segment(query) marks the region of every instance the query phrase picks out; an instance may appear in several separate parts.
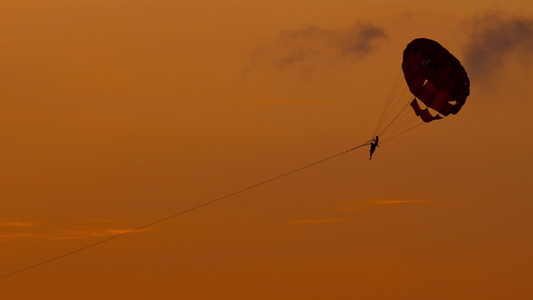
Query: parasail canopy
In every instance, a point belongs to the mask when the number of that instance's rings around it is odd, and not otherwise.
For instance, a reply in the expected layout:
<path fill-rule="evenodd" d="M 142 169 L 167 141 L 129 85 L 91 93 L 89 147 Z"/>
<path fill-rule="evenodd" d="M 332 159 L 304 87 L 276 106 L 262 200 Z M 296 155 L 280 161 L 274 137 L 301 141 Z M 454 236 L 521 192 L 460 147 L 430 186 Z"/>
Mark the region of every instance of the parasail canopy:
<path fill-rule="evenodd" d="M 435 41 L 424 38 L 418 38 L 409 43 L 403 53 L 402 70 L 410 91 L 415 97 L 410 104 L 416 115 L 420 117 L 424 122 L 429 122 L 453 114 L 457 114 L 466 101 L 470 93 L 469 89 L 470 83 L 466 71 L 457 58 L 454 57 L 450 52 Z"/>

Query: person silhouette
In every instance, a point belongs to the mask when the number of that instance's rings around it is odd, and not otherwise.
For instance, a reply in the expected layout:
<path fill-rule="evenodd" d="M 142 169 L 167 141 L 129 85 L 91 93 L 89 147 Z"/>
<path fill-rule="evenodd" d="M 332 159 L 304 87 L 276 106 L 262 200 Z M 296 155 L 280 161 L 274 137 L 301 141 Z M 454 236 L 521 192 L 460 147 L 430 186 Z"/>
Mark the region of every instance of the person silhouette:
<path fill-rule="evenodd" d="M 372 158 L 372 156 L 376 149 L 376 147 L 379 147 L 379 137 L 377 136 L 371 141 L 370 146 L 370 156 L 369 160 L 373 159 Z"/>

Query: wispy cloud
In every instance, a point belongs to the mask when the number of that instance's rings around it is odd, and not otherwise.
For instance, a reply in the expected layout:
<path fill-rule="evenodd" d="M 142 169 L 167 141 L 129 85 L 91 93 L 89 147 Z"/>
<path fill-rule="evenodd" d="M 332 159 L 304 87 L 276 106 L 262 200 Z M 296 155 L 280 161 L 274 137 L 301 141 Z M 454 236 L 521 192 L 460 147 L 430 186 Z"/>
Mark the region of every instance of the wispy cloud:
<path fill-rule="evenodd" d="M 34 223 L 33 222 L 23 221 L 19 221 L 15 219 L 11 218 L 3 218 L 5 219 L 0 219 L 0 227 L 25 227 L 23 228 L 29 227 L 33 227 L 34 225 Z"/>
<path fill-rule="evenodd" d="M 342 207 L 330 210 L 330 212 L 338 213 L 361 212 L 374 210 L 385 206 L 408 205 L 434 203 L 436 201 L 426 200 L 408 200 L 395 199 L 391 200 L 372 200 L 356 202 L 344 203 Z M 290 224 L 323 224 L 334 223 L 347 222 L 350 220 L 347 218 L 330 218 L 326 219 L 306 219 L 296 220 L 288 222 Z M 347 216 L 344 213 L 343 216 Z"/>
<path fill-rule="evenodd" d="M 0 234 L 0 241 L 4 242 L 17 241 L 48 240 L 66 240 L 85 239 L 98 237 L 102 238 L 129 233 L 147 231 L 145 230 L 122 229 L 104 228 L 91 228 L 89 229 L 67 230 L 54 230 L 39 232 L 16 232 Z"/>
<path fill-rule="evenodd" d="M 333 223 L 346 222 L 349 220 L 347 219 L 318 219 L 314 220 L 310 219 L 305 219 L 307 220 L 297 220 L 291 221 L 288 223 L 293 224 L 320 224 Z"/>
<path fill-rule="evenodd" d="M 374 51 L 377 46 L 378 41 L 388 38 L 384 29 L 375 25 L 371 23 L 366 24 L 355 26 L 344 36 L 340 39 L 340 47 L 342 50 L 343 54 L 355 53 L 359 55 L 368 54 Z"/>
<path fill-rule="evenodd" d="M 384 28 L 373 23 L 369 22 L 367 23 L 357 23 L 350 28 L 330 29 L 324 28 L 318 25 L 307 25 L 297 29 L 287 29 L 280 32 L 279 38 L 277 44 L 269 45 L 257 50 L 252 54 L 250 62 L 243 72 L 243 79 L 253 70 L 262 66 L 272 65 L 282 70 L 293 67 L 302 67 L 308 70 L 321 62 L 328 62 L 334 59 L 341 59 L 350 57 L 361 58 L 374 52 L 379 47 L 379 43 L 388 38 Z"/>
<path fill-rule="evenodd" d="M 368 201 L 363 201 L 359 202 L 347 203 L 341 208 L 334 209 L 333 211 L 341 212 L 352 211 L 366 211 L 379 206 L 397 205 L 408 204 L 412 204 L 431 203 L 435 201 L 427 200 L 370 200 Z"/>
<path fill-rule="evenodd" d="M 0 234 L 0 242 L 8 242 L 19 241 L 38 240 L 46 240 L 48 239 L 46 234 L 32 233 L 26 233 L 17 232 L 13 233 L 4 233 Z"/>
<path fill-rule="evenodd" d="M 246 102 L 258 103 L 262 103 L 283 104 L 297 104 L 295 105 L 304 104 L 324 104 L 331 103 L 331 101 L 321 100 L 307 100 L 287 99 L 249 99 L 245 100 L 242 100 Z"/>
<path fill-rule="evenodd" d="M 123 229 L 109 228 L 81 228 L 83 229 L 60 231 L 53 232 L 50 235 L 50 239 L 80 239 L 96 237 L 107 237 L 111 236 L 120 235 L 132 232 L 141 232 L 146 230 Z"/>
<path fill-rule="evenodd" d="M 138 230 L 126 228 L 118 228 L 109 226 L 77 226 L 71 229 L 59 229 L 53 228 L 49 225 L 41 223 L 37 226 L 35 221 L 22 221 L 11 218 L 0 219 L 0 227 L 5 227 L 0 234 L 0 242 L 23 241 L 48 240 L 72 240 L 77 239 L 102 238 L 125 234 L 128 233 L 136 233 L 146 231 L 146 229 Z M 116 221 L 114 220 L 109 223 L 125 223 L 122 221 Z M 91 222 L 92 223 L 99 223 L 102 225 L 102 220 Z"/>
<path fill-rule="evenodd" d="M 370 203 L 374 205 L 382 205 L 401 204 L 420 203 L 428 203 L 432 201 L 424 200 L 375 200 L 370 202 Z"/>
<path fill-rule="evenodd" d="M 526 68 L 531 68 L 533 57 L 533 18 L 508 15 L 502 12 L 490 11 L 477 18 L 473 21 L 472 31 L 465 49 L 465 57 L 464 64 L 472 80 L 486 85 L 490 84 L 492 79 L 498 71 L 505 67 L 506 61 L 516 59 L 520 64 Z"/>

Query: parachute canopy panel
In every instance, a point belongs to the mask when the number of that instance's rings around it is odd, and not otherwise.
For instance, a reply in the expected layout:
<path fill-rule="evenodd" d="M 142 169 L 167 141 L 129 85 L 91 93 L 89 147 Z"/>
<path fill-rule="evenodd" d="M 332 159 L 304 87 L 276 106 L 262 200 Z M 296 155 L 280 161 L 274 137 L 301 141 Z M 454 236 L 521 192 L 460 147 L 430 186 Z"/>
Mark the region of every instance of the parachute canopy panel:
<path fill-rule="evenodd" d="M 415 99 L 411 104 L 417 116 L 420 116 L 424 122 L 429 122 L 436 119 L 439 119 L 450 114 L 457 114 L 466 101 L 470 92 L 469 88 L 470 84 L 466 71 L 459 61 L 449 51 L 433 40 L 422 38 L 418 38 L 409 43 L 403 53 L 403 60 L 402 67 L 405 79 L 412 94 L 417 98 L 426 106 L 439 114 L 434 116 L 426 108 L 422 109 Z"/>

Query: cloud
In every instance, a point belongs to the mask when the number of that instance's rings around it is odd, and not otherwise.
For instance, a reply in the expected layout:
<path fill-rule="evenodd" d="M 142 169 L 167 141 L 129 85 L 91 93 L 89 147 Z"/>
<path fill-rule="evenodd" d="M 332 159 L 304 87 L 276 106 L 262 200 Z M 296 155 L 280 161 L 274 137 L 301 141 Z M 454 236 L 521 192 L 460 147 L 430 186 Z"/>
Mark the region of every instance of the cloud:
<path fill-rule="evenodd" d="M 409 204 L 430 203 L 434 202 L 427 200 L 369 200 L 371 201 L 366 201 L 350 203 L 346 203 L 344 208 L 333 209 L 335 211 L 339 212 L 354 211 L 365 211 L 369 210 L 374 207 L 379 206 Z"/>
<path fill-rule="evenodd" d="M 328 45 L 331 41 L 332 35 L 335 34 L 331 31 L 320 28 L 314 24 L 297 30 L 283 30 L 280 35 L 281 42 L 283 50 L 279 55 L 281 57 L 275 58 L 276 62 L 279 67 L 285 67 L 305 61 L 314 60 L 324 55 Z"/>
<path fill-rule="evenodd" d="M 5 219 L 0 219 L 0 227 L 32 227 L 34 226 L 32 222 L 22 221 L 18 221 L 14 219 L 10 218 L 3 218 Z"/>
<path fill-rule="evenodd" d="M 57 231 L 48 231 L 40 233 L 28 232 L 19 232 L 0 234 L 0 241 L 5 242 L 19 240 L 29 241 L 30 240 L 64 240 L 85 239 L 97 237 L 107 237 L 129 233 L 145 231 L 146 230 L 133 231 L 130 229 L 109 229 L 95 228 L 90 230 L 79 230 Z"/>
<path fill-rule="evenodd" d="M 10 242 L 23 240 L 27 241 L 28 240 L 47 240 L 47 236 L 45 234 L 31 233 L 22 233 L 18 232 L 16 233 L 6 233 L 0 234 L 0 242 Z"/>
<path fill-rule="evenodd" d="M 510 16 L 500 12 L 495 12 L 491 11 L 473 20 L 473 29 L 469 38 L 469 42 L 465 47 L 465 56 L 464 63 L 467 70 L 472 81 L 480 81 L 487 86 L 498 71 L 505 67 L 506 61 L 512 59 L 516 59 L 520 64 L 526 68 L 530 68 L 533 57 L 533 18 L 514 16 Z"/>
<path fill-rule="evenodd" d="M 422 200 L 375 200 L 370 203 L 372 204 L 377 205 L 381 205 L 400 204 L 419 203 L 428 203 L 432 201 Z"/>
<path fill-rule="evenodd" d="M 426 200 L 368 200 L 370 201 L 365 201 L 349 203 L 345 203 L 343 207 L 330 210 L 332 212 L 341 213 L 348 212 L 356 212 L 369 211 L 375 209 L 379 207 L 395 205 L 421 204 L 428 203 L 434 203 L 434 201 Z M 323 224 L 332 223 L 347 222 L 350 220 L 346 218 L 337 218 L 333 219 L 310 219 L 296 220 L 288 222 L 290 224 Z"/>
<path fill-rule="evenodd" d="M 112 236 L 125 234 L 133 232 L 137 232 L 146 231 L 146 229 L 142 230 L 127 229 L 105 228 L 82 228 L 82 229 L 63 231 L 59 231 L 53 232 L 49 235 L 49 239 L 82 239 L 96 237 L 108 237 Z"/>
<path fill-rule="evenodd" d="M 139 230 L 131 229 L 125 229 L 110 227 L 88 226 L 83 227 L 79 226 L 69 230 L 62 230 L 47 228 L 46 225 L 41 226 L 37 226 L 32 222 L 15 221 L 12 219 L 2 219 L 0 222 L 0 227 L 6 227 L 0 235 L 0 242 L 23 241 L 48 240 L 70 240 L 79 239 L 102 238 L 121 235 L 129 233 L 136 233 L 146 231 L 146 229 Z"/>
<path fill-rule="evenodd" d="M 359 54 L 359 55 L 372 53 L 375 48 L 377 41 L 387 38 L 384 29 L 376 26 L 372 24 L 367 24 L 359 26 L 355 26 L 348 34 L 344 36 L 341 42 L 341 47 L 343 51 L 343 54 L 352 53 Z"/>
<path fill-rule="evenodd" d="M 242 101 L 244 101 L 254 103 L 260 103 L 281 104 L 293 104 L 297 105 L 306 104 L 320 104 L 331 103 L 331 101 L 321 100 L 307 100 L 287 99 L 246 99 Z"/>
<path fill-rule="evenodd" d="M 346 222 L 349 220 L 347 219 L 322 219 L 318 220 L 298 220 L 288 222 L 291 224 L 318 224 L 333 223 Z"/>
<path fill-rule="evenodd" d="M 360 57 L 372 53 L 377 45 L 378 41 L 387 37 L 384 29 L 371 23 L 354 25 L 351 29 L 347 29 L 331 30 L 322 28 L 317 25 L 309 25 L 297 30 L 284 30 L 281 34 L 281 39 L 285 47 L 285 51 L 282 58 L 278 60 L 280 66 L 285 67 L 302 62 L 342 56 L 352 54 Z"/>
<path fill-rule="evenodd" d="M 334 59 L 361 58 L 374 52 L 379 47 L 379 42 L 386 39 L 387 35 L 384 28 L 371 23 L 358 23 L 350 28 L 334 29 L 327 29 L 317 25 L 307 25 L 297 29 L 288 29 L 281 31 L 277 43 L 255 50 L 251 57 L 250 62 L 243 72 L 243 79 L 254 69 L 271 65 L 281 70 L 294 67 L 302 67 L 307 70 L 315 68 L 317 64 L 323 63 L 327 63 Z"/>

